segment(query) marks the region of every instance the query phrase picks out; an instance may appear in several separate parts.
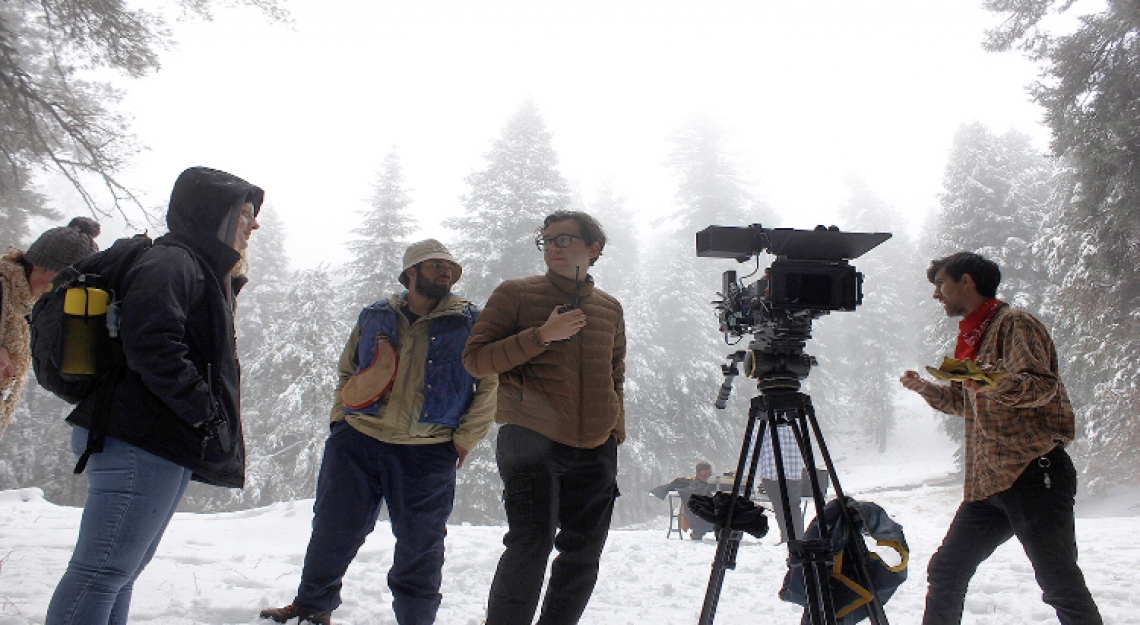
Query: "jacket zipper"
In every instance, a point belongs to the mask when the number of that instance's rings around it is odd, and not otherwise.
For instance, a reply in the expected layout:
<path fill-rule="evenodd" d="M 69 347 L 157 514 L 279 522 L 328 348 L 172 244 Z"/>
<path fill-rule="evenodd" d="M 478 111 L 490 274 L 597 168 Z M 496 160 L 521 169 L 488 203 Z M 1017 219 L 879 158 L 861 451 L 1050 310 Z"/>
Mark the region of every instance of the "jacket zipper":
<path fill-rule="evenodd" d="M 205 460 L 207 448 L 209 441 L 216 436 L 215 432 L 220 415 L 208 416 L 205 424 L 201 447 L 201 459 Z M 213 392 L 212 379 L 212 363 L 207 363 L 207 377 L 206 381 L 210 402 L 209 409 L 213 410 L 217 403 Z"/>
<path fill-rule="evenodd" d="M 578 358 L 579 388 L 579 414 L 578 418 L 579 424 L 579 448 L 584 447 L 584 402 L 585 398 L 584 387 L 584 344 L 583 346 L 584 339 L 583 334 L 585 330 L 585 326 L 578 333 L 579 338 L 576 342 L 579 351 Z"/>

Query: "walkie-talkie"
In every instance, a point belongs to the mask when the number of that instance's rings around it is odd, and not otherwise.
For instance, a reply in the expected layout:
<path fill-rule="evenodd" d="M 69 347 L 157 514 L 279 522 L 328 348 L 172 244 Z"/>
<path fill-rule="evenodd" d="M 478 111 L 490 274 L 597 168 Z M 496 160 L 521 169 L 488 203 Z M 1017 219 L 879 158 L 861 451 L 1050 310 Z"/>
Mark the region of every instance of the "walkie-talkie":
<path fill-rule="evenodd" d="M 570 304 L 559 306 L 558 310 L 561 315 L 572 310 L 578 309 L 579 303 L 580 283 L 578 279 L 580 274 L 580 266 L 576 266 L 575 279 L 575 286 L 573 296 Z M 567 342 L 568 342 L 573 340 L 574 336 L 573 335 L 561 340 Z"/>

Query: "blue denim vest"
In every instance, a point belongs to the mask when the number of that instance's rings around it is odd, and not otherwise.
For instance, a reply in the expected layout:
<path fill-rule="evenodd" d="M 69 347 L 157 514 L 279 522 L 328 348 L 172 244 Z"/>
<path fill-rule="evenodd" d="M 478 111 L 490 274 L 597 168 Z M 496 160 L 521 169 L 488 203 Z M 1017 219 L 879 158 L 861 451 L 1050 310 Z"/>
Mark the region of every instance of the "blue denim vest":
<path fill-rule="evenodd" d="M 463 366 L 461 356 L 472 325 L 480 313 L 477 307 L 467 304 L 462 307 L 462 313 L 445 315 L 431 319 L 429 327 L 429 347 L 424 369 L 423 406 L 418 422 L 457 428 L 474 395 L 474 379 Z M 383 334 L 396 349 L 398 326 L 397 312 L 391 309 L 387 300 L 381 300 L 363 309 L 358 319 L 361 335 L 357 351 L 359 363 L 357 373 L 372 363 L 377 336 Z M 377 415 L 383 403 L 383 396 L 374 403 L 364 408 L 350 410 L 346 408 L 344 412 Z M 400 363 L 401 368 L 407 363 Z"/>

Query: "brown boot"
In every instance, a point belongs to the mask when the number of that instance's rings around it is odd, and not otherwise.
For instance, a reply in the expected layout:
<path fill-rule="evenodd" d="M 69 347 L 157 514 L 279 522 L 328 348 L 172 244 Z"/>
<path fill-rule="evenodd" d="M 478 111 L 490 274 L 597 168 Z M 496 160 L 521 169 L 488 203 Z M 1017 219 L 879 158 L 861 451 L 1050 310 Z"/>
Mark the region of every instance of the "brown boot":
<path fill-rule="evenodd" d="M 314 612 L 291 604 L 281 608 L 268 608 L 261 611 L 260 616 L 263 619 L 270 619 L 278 623 L 285 623 L 294 618 L 298 618 L 298 624 L 331 625 L 331 611 L 319 612 Z"/>

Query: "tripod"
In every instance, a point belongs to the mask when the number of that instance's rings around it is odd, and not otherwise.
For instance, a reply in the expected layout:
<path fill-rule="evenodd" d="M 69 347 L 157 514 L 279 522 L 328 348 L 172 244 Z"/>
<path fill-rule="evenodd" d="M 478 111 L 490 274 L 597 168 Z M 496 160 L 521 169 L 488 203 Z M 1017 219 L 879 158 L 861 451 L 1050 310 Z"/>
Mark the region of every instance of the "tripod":
<path fill-rule="evenodd" d="M 813 625 L 835 625 L 836 619 L 829 582 L 833 562 L 827 525 L 824 521 L 824 499 L 817 475 L 812 444 L 813 437 L 818 445 L 832 484 L 841 503 L 846 500 L 817 421 L 810 397 L 800 392 L 798 377 L 785 375 L 761 376 L 758 385 L 761 394 L 751 398 L 748 421 L 731 494 L 733 503 L 740 497 L 747 500 L 753 491 L 757 467 L 766 430 L 771 438 L 785 523 L 788 533 L 789 565 L 793 574 L 801 573 L 804 577 L 808 600 L 804 622 Z M 784 466 L 777 430 L 778 425 L 790 426 L 810 480 L 820 537 L 809 541 L 795 534 Z M 728 507 L 727 517 L 716 532 L 718 546 L 699 621 L 699 625 L 712 625 L 726 570 L 735 568 L 737 555 L 743 532 L 732 528 L 735 505 Z M 859 584 L 871 591 L 872 600 L 868 606 L 870 621 L 873 625 L 888 625 L 882 604 L 876 594 L 867 565 L 869 554 L 860 532 L 852 531 L 845 551 L 855 564 Z M 717 402 L 717 408 L 724 408 L 740 357 L 740 353 L 730 356 L 732 362 L 725 369 L 726 379 Z M 858 528 L 847 505 L 839 505 L 848 528 Z"/>

